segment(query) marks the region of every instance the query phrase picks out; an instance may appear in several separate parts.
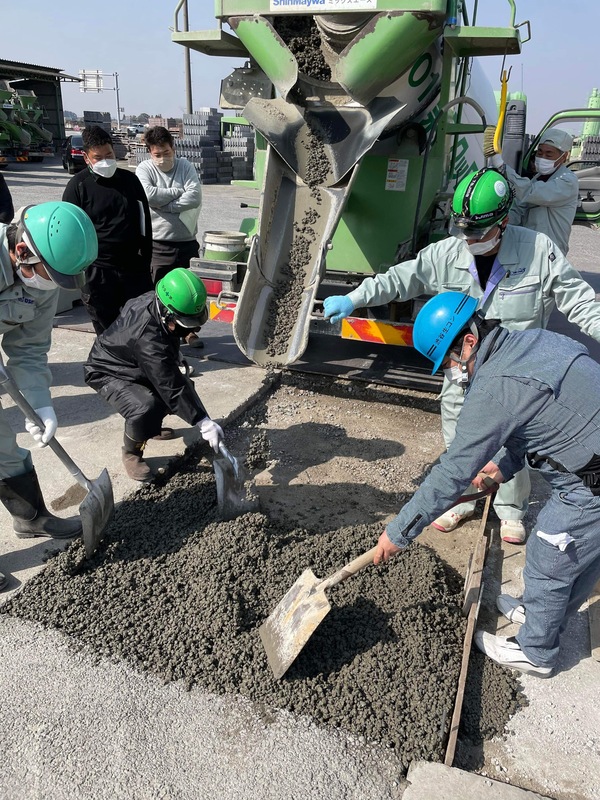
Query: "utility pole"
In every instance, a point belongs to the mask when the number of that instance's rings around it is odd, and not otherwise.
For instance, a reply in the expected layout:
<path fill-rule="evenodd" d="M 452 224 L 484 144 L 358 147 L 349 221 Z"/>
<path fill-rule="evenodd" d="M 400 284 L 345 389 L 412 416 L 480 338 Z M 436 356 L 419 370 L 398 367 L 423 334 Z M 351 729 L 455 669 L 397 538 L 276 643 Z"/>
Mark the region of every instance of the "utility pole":
<path fill-rule="evenodd" d="M 192 96 L 191 73 L 191 63 L 190 48 L 186 46 L 184 49 L 185 84 L 186 94 L 186 113 L 192 114 Z M 184 0 L 183 11 L 183 31 L 189 32 L 188 0 Z"/>
<path fill-rule="evenodd" d="M 117 128 L 120 133 L 121 129 L 121 114 L 119 94 L 118 73 L 116 72 L 114 73 L 115 83 L 116 103 L 117 109 Z"/>

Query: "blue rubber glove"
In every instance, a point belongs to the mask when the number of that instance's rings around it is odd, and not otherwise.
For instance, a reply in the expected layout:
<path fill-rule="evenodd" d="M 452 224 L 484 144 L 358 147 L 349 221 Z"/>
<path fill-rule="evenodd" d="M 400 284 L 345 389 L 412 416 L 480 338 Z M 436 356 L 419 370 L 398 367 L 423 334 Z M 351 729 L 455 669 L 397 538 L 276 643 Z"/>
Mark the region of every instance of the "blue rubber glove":
<path fill-rule="evenodd" d="M 354 305 L 347 296 L 331 296 L 326 298 L 325 299 L 323 305 L 325 318 L 329 318 L 331 323 L 335 323 L 340 321 L 344 318 L 349 316 L 354 310 Z"/>

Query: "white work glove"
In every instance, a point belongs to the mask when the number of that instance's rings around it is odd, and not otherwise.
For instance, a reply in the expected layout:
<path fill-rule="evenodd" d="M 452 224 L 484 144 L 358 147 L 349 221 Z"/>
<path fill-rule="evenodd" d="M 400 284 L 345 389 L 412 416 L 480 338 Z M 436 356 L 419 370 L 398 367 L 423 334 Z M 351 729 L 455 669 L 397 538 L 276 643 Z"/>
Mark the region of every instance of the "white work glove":
<path fill-rule="evenodd" d="M 501 154 L 495 154 L 487 159 L 487 166 L 495 169 L 500 170 L 504 166 L 504 162 L 502 158 Z"/>
<path fill-rule="evenodd" d="M 219 449 L 219 445 L 224 436 L 222 428 L 220 426 L 207 416 L 199 422 L 197 424 L 200 430 L 203 439 L 208 442 L 215 452 L 218 453 Z"/>
<path fill-rule="evenodd" d="M 26 418 L 25 421 L 25 427 L 28 433 L 31 434 L 40 447 L 45 447 L 55 435 L 58 425 L 56 415 L 52 406 L 35 409 L 36 413 L 44 425 L 43 431 L 37 424 Z"/>

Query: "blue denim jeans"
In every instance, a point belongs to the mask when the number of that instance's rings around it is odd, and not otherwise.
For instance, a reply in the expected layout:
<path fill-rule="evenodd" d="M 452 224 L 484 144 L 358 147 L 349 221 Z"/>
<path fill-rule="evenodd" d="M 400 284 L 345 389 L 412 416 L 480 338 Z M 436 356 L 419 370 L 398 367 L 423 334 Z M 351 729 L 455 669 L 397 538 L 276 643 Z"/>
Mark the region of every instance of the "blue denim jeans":
<path fill-rule="evenodd" d="M 553 667 L 558 659 L 559 647 L 559 634 L 568 620 L 591 594 L 600 576 L 600 496 L 595 496 L 574 476 L 565 476 L 563 485 L 560 489 L 555 481 L 553 494 L 541 511 L 526 546 L 526 561 L 523 575 L 524 585 L 523 603 L 526 611 L 526 620 L 516 638 L 524 654 L 537 666 Z M 574 539 L 563 550 L 539 537 L 540 531 L 550 535 L 566 533 Z"/>

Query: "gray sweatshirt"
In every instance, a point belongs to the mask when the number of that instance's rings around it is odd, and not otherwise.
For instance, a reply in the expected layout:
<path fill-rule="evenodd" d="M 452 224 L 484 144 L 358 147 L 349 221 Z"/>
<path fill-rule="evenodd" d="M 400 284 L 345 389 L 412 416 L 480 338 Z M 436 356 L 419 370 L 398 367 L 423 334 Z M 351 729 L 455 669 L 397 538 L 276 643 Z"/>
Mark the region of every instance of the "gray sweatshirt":
<path fill-rule="evenodd" d="M 202 195 L 200 178 L 195 168 L 187 159 L 176 157 L 173 169 L 165 173 L 157 167 L 151 159 L 145 160 L 136 167 L 136 175 L 141 182 L 148 199 L 151 213 L 153 240 L 175 242 L 195 240 L 197 232 L 197 222 L 201 207 Z"/>

